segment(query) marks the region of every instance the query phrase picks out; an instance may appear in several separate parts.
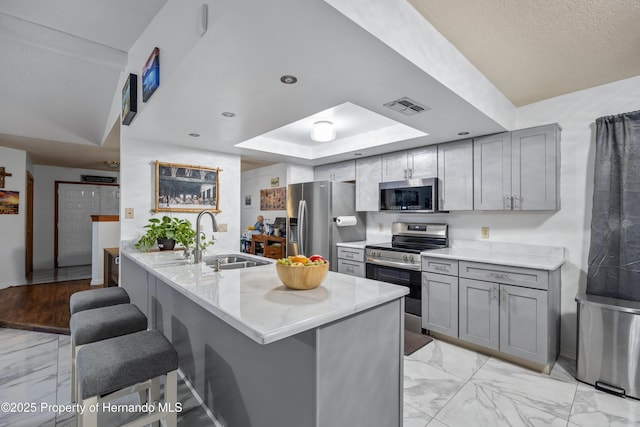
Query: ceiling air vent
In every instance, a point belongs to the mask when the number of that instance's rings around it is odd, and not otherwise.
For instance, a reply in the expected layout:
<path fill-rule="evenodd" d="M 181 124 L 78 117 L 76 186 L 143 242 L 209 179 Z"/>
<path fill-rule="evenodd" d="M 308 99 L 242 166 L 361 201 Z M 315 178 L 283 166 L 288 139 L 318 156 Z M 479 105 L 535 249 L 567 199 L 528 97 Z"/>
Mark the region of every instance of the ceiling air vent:
<path fill-rule="evenodd" d="M 403 98 L 393 101 L 384 104 L 384 106 L 408 116 L 412 116 L 421 113 L 430 109 L 430 108 L 415 101 L 407 97 L 403 97 Z"/>

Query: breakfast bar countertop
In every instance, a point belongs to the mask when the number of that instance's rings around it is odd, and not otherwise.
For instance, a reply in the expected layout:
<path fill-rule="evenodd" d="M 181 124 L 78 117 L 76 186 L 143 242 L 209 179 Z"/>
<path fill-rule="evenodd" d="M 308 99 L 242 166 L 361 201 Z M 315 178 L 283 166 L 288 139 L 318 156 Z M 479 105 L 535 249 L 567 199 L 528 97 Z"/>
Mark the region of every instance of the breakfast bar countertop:
<path fill-rule="evenodd" d="M 129 259 L 152 275 L 255 341 L 261 344 L 267 344 L 312 329 L 400 298 L 409 292 L 406 288 L 386 283 L 329 271 L 323 283 L 315 289 L 301 291 L 288 289 L 280 282 L 274 264 L 238 269 L 215 271 L 203 263 L 189 264 L 182 256 L 182 252 L 169 251 L 144 253 L 125 248 L 121 255 Z M 259 257 L 263 261 L 267 259 Z"/>

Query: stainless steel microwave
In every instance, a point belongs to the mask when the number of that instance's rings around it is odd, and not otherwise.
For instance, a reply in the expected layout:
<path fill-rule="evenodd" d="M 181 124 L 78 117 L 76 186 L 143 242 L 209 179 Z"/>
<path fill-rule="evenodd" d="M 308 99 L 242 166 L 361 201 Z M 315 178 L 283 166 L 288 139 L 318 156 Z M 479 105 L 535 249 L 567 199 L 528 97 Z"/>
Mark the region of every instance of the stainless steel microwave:
<path fill-rule="evenodd" d="M 437 178 L 426 178 L 422 179 L 412 179 L 403 181 L 383 182 L 379 183 L 379 211 L 384 212 L 394 212 L 403 213 L 407 212 L 416 213 L 430 213 L 437 212 L 437 190 L 438 182 Z"/>

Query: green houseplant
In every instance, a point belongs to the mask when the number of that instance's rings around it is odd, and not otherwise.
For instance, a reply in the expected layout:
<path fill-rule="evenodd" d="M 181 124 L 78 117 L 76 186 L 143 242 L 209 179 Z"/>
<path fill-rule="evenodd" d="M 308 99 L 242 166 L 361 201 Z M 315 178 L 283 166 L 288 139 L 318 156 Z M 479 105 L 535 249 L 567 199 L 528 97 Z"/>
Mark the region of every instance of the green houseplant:
<path fill-rule="evenodd" d="M 147 231 L 134 246 L 140 250 L 148 250 L 158 245 L 161 250 L 166 249 L 173 249 L 173 245 L 177 243 L 187 249 L 187 250 L 195 246 L 196 236 L 196 231 L 194 230 L 190 221 L 186 219 L 174 218 L 167 216 L 163 216 L 162 219 L 156 218 L 150 218 L 148 224 L 144 226 Z M 214 244 L 213 235 L 210 240 L 206 240 L 204 233 L 202 233 L 200 243 L 201 249 Z M 165 239 L 170 242 L 164 242 Z"/>

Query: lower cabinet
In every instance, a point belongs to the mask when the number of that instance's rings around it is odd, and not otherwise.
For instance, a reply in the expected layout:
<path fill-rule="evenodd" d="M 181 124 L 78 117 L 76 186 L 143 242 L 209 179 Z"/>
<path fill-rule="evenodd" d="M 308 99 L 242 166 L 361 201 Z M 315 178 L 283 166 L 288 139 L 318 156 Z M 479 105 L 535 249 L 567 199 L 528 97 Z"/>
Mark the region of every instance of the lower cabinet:
<path fill-rule="evenodd" d="M 549 352 L 547 343 L 548 331 L 548 295 L 547 291 L 463 278 L 460 278 L 459 305 L 460 313 L 459 338 L 475 344 L 529 360 L 536 363 L 546 364 Z"/>
<path fill-rule="evenodd" d="M 364 249 L 357 248 L 343 247 L 338 245 L 337 249 L 338 273 L 341 273 L 364 278 L 366 275 L 366 271 L 364 259 Z"/>
<path fill-rule="evenodd" d="M 422 272 L 422 327 L 429 330 L 454 337 L 458 337 L 458 277 L 438 274 Z"/>
<path fill-rule="evenodd" d="M 459 339 L 463 341 L 549 367 L 557 358 L 559 351 L 560 323 L 560 270 L 551 271 L 436 258 L 423 257 L 422 322 L 423 328 Z"/>

